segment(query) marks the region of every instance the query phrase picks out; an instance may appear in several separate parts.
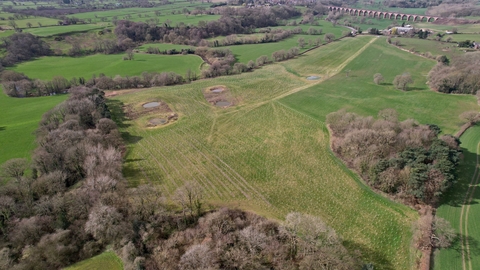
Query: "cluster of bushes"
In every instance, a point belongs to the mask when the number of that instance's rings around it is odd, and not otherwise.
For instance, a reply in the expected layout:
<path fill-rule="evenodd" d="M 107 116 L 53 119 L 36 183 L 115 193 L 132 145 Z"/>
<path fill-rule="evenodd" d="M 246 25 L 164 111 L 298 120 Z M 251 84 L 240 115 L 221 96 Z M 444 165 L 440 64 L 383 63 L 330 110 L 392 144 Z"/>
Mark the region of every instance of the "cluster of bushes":
<path fill-rule="evenodd" d="M 51 55 L 52 52 L 48 44 L 39 38 L 32 35 L 28 33 L 16 33 L 8 37 L 4 38 L 3 37 L 0 45 L 0 49 L 6 50 L 6 54 L 1 61 L 2 66 L 11 66 L 19 62 L 29 60 L 35 57 Z"/>
<path fill-rule="evenodd" d="M 6 94 L 12 97 L 28 97 L 52 95 L 69 92 L 70 89 L 79 86 L 95 87 L 104 90 L 139 88 L 174 85 L 192 81 L 197 79 L 197 74 L 189 70 L 185 77 L 172 72 L 144 72 L 139 76 L 132 76 L 122 77 L 118 75 L 112 78 L 103 74 L 98 76 L 94 75 L 88 80 L 82 77 L 78 78 L 75 77 L 69 80 L 61 76 L 55 76 L 51 81 L 33 80 L 21 73 L 8 70 L 3 72 L 1 76 L 3 89 Z"/>
<path fill-rule="evenodd" d="M 122 236 L 115 226 L 123 226 L 123 219 L 118 209 L 114 205 L 123 197 L 115 191 L 122 185 L 122 140 L 114 122 L 107 118 L 109 114 L 102 91 L 84 88 L 75 88 L 71 93 L 69 99 L 44 115 L 37 133 L 38 148 L 34 152 L 31 165 L 24 159 L 12 159 L 2 165 L 2 179 L 3 184 L 0 188 L 0 207 L 2 214 L 0 221 L 1 235 L 0 265 L 6 269 L 58 269 L 96 254 L 112 239 Z"/>
<path fill-rule="evenodd" d="M 439 138 L 440 129 L 434 125 L 421 125 L 411 119 L 399 123 L 396 111 L 392 109 L 387 109 L 379 112 L 379 120 L 372 117 L 364 117 L 344 111 L 339 111 L 327 115 L 327 121 L 332 134 L 332 149 L 350 167 L 355 169 L 369 185 L 403 200 L 410 204 L 422 203 L 427 204 L 435 204 L 442 193 L 444 193 L 456 180 L 455 170 L 459 160 L 459 141 L 451 135 L 444 135 Z"/>
<path fill-rule="evenodd" d="M 476 94 L 480 89 L 480 82 L 478 79 L 478 75 L 480 71 L 480 68 L 478 64 L 480 60 L 480 52 L 473 52 L 456 57 L 452 61 L 440 62 L 431 70 L 428 76 L 429 80 L 428 82 L 430 87 L 435 90 L 440 92 L 447 93 Z"/>

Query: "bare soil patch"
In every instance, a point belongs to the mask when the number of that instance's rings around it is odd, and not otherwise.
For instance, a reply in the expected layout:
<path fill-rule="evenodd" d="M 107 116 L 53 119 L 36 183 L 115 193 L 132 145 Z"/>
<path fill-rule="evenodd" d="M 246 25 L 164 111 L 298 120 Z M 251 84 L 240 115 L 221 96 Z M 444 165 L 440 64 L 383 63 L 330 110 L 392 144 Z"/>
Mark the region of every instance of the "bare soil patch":
<path fill-rule="evenodd" d="M 177 120 L 178 120 L 178 114 L 171 109 L 166 102 L 159 100 L 150 101 L 138 104 L 132 104 L 124 106 L 123 109 L 126 117 L 132 120 L 148 115 L 149 117 L 147 118 L 146 125 L 147 127 L 151 127 L 164 126 Z"/>
<path fill-rule="evenodd" d="M 229 107 L 235 105 L 236 101 L 232 96 L 230 92 L 226 86 L 220 85 L 215 85 L 217 86 L 212 86 L 205 89 L 204 89 L 203 93 L 204 97 L 211 105 L 223 108 Z"/>

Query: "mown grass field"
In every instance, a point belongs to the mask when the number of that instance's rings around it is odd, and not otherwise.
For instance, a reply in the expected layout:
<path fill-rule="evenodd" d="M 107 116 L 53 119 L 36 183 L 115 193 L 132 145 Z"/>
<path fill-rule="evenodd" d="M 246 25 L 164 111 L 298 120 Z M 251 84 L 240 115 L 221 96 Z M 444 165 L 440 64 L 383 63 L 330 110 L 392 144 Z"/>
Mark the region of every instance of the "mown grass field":
<path fill-rule="evenodd" d="M 45 80 L 50 80 L 54 77 L 60 75 L 69 79 L 75 77 L 83 77 L 89 80 L 94 74 L 98 75 L 102 73 L 108 76 L 114 76 L 118 75 L 125 76 L 141 75 L 143 71 L 152 72 L 175 72 L 183 76 L 190 69 L 198 74 L 200 73 L 200 66 L 203 61 L 200 57 L 193 55 L 153 55 L 138 53 L 134 55 L 134 60 L 123 60 L 124 54 L 110 55 L 99 54 L 88 56 L 75 58 L 71 57 L 42 57 L 36 60 L 22 63 L 11 69 L 25 74 L 31 78 L 35 78 Z"/>
<path fill-rule="evenodd" d="M 480 214 L 480 189 L 478 183 L 480 179 L 478 174 L 480 149 L 480 124 L 466 131 L 460 138 L 463 152 L 463 159 L 458 171 L 459 175 L 458 182 L 455 187 L 445 198 L 443 202 L 437 211 L 437 216 L 444 218 L 449 221 L 459 234 L 461 236 L 455 244 L 448 249 L 440 250 L 435 253 L 435 260 L 434 269 L 443 270 L 470 270 L 477 269 L 480 264 L 480 229 L 478 221 L 478 217 Z"/>
<path fill-rule="evenodd" d="M 123 264 L 121 260 L 114 252 L 110 251 L 106 251 L 96 256 L 86 260 L 77 263 L 64 269 L 65 270 L 123 270 Z"/>
<path fill-rule="evenodd" d="M 49 97 L 27 98 L 11 98 L 2 93 L 0 95 L 0 107 L 2 113 L 0 119 L 0 144 L 1 148 L 0 155 L 0 164 L 11 158 L 26 158 L 30 159 L 32 150 L 36 147 L 34 131 L 36 130 L 43 114 L 67 98 L 67 95 L 61 95 Z"/>
<path fill-rule="evenodd" d="M 152 89 L 113 97 L 110 102 L 122 130 L 128 134 L 129 149 L 124 167 L 125 176 L 132 185 L 147 182 L 159 184 L 167 195 L 187 181 L 197 181 L 203 188 L 210 203 L 246 208 L 280 220 L 290 211 L 298 211 L 320 216 L 343 236 L 348 248 L 361 250 L 366 261 L 373 261 L 379 269 L 413 269 L 414 256 L 410 247 L 411 225 L 418 215 L 408 208 L 377 195 L 367 187 L 332 154 L 329 148 L 329 136 L 324 123 L 325 115 L 341 108 L 374 116 L 381 109 L 392 107 L 399 110 L 401 119 L 415 117 L 422 123 L 436 123 L 447 132 L 454 132 L 459 124 L 458 113 L 477 106 L 474 97 L 441 95 L 427 90 L 425 74 L 435 63 L 386 45 L 385 38 L 357 37 L 330 44 L 290 61 L 268 66 L 251 73 L 200 81 L 187 85 Z M 155 115 L 148 114 L 135 119 L 124 119 L 120 108 L 126 104 L 138 111 L 142 110 L 141 104 L 159 99 L 165 101 L 181 118 L 175 123 L 164 128 L 146 129 L 147 120 Z M 203 89 L 215 85 L 225 85 L 235 98 L 236 106 L 224 109 L 214 107 L 207 103 L 202 94 Z M 399 73 L 410 71 L 415 78 L 414 91 L 402 92 L 389 85 L 373 85 L 373 74 L 381 71 L 389 82 Z M 306 81 L 305 75 L 318 74 L 326 81 Z M 349 77 L 345 76 L 344 70 L 351 70 Z"/>
<path fill-rule="evenodd" d="M 81 24 L 75 25 L 53 26 L 45 27 L 27 28 L 22 31 L 27 32 L 37 36 L 43 37 L 47 37 L 57 35 L 76 33 L 81 32 L 85 32 L 93 30 L 98 29 L 98 30 L 103 29 L 108 25 L 104 23 L 105 24 Z"/>

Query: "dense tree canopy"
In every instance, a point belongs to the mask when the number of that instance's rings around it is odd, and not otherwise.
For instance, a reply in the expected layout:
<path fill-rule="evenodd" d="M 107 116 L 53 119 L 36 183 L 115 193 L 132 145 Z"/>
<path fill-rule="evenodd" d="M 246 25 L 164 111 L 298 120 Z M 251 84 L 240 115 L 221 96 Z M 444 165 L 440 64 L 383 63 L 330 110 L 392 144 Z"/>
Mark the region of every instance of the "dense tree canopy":
<path fill-rule="evenodd" d="M 449 93 L 476 94 L 480 89 L 480 67 L 478 64 L 480 61 L 480 52 L 474 52 L 472 53 L 468 53 L 453 59 L 449 65 L 443 63 L 439 63 L 429 72 L 429 85 L 431 88 L 440 92 Z"/>
<path fill-rule="evenodd" d="M 457 139 L 449 135 L 438 137 L 440 130 L 436 125 L 421 125 L 411 119 L 401 122 L 397 121 L 397 112 L 391 109 L 387 109 L 379 112 L 379 119 L 376 120 L 372 117 L 364 117 L 342 111 L 332 113 L 327 116 L 327 121 L 332 133 L 332 148 L 349 166 L 354 168 L 370 185 L 384 192 L 394 195 L 411 203 L 421 202 L 427 204 L 435 204 L 442 193 L 456 181 L 455 169 L 459 161 L 459 143 Z"/>

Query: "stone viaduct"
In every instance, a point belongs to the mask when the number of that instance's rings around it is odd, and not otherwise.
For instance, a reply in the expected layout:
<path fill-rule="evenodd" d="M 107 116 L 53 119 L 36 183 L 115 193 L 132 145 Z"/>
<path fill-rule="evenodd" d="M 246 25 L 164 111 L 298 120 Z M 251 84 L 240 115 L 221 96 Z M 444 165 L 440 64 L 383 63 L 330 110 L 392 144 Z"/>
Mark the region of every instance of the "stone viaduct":
<path fill-rule="evenodd" d="M 329 6 L 329 11 L 341 11 L 349 14 L 355 16 L 367 16 L 375 18 L 388 19 L 402 20 L 411 21 L 420 21 L 433 22 L 440 18 L 438 17 L 419 15 L 407 14 L 392 12 L 374 11 L 370 10 L 360 9 L 341 7 Z"/>

